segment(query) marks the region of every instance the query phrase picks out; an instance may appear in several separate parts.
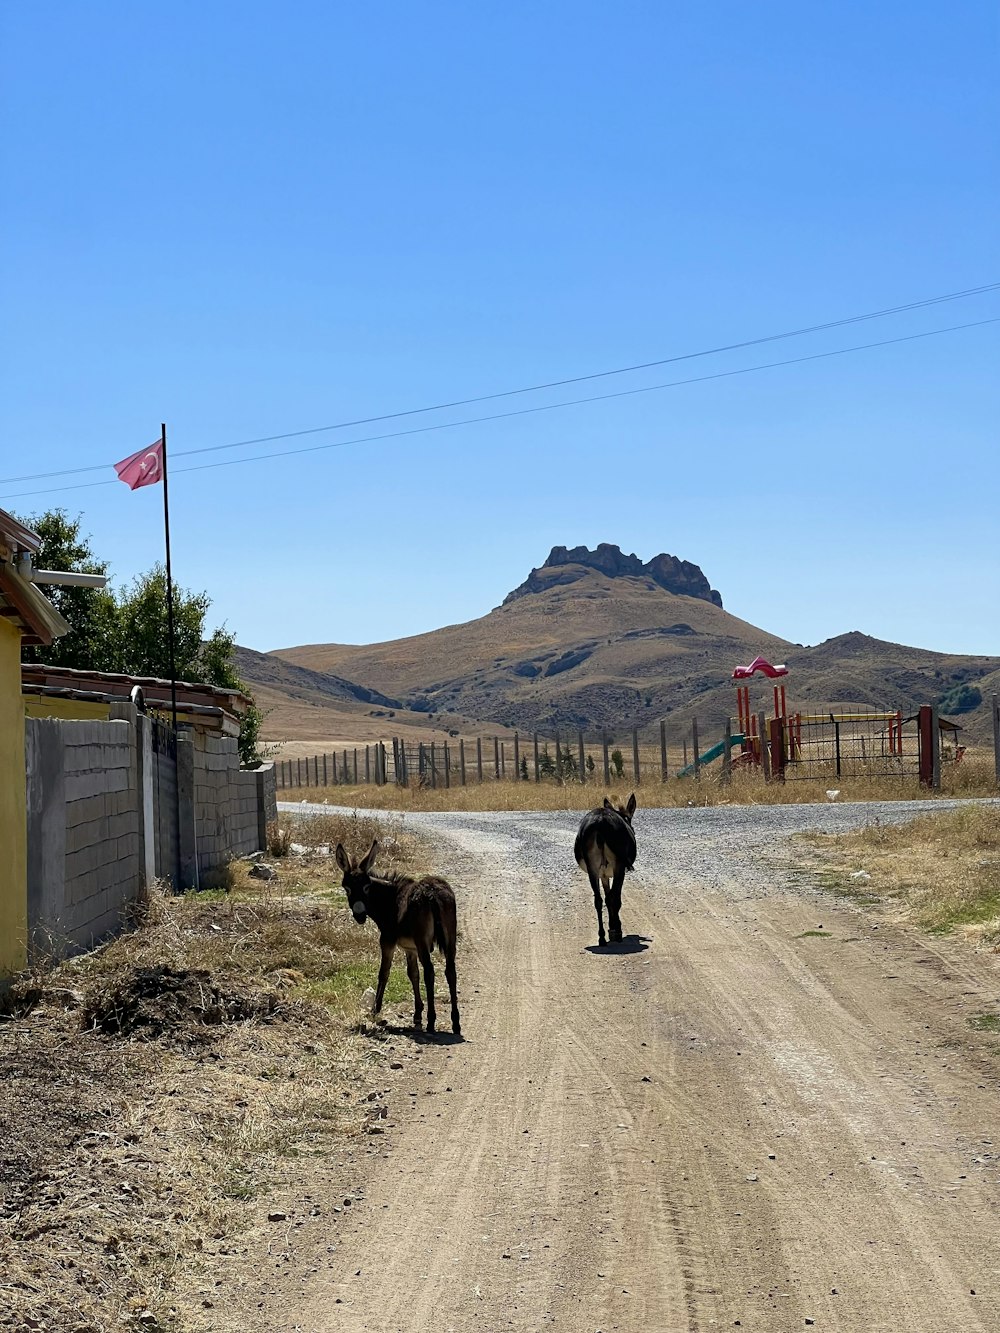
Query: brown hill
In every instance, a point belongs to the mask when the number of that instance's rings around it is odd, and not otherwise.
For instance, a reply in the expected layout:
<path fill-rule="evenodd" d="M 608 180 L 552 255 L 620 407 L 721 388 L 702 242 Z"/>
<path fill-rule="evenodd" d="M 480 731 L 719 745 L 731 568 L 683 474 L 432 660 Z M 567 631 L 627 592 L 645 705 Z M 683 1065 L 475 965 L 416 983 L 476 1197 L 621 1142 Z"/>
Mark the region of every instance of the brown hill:
<path fill-rule="evenodd" d="M 986 700 L 1000 678 L 1000 658 L 962 657 L 883 642 L 854 631 L 811 648 L 794 645 L 728 613 L 698 567 L 663 555 L 646 564 L 606 545 L 596 550 L 558 548 L 502 605 L 479 619 L 412 637 L 373 645 L 311 644 L 259 656 L 306 672 L 287 681 L 301 703 L 337 711 L 335 699 L 324 696 L 323 682 L 331 677 L 395 703 L 414 721 L 422 714 L 439 725 L 462 718 L 519 730 L 648 726 L 667 716 L 674 735 L 695 716 L 709 729 L 720 727 L 735 708 L 731 670 L 759 653 L 789 665 L 789 703 L 810 708 L 846 703 L 908 709 L 944 698 L 956 685 L 979 685 L 985 704 L 958 717 L 973 739 L 985 738 Z M 247 681 L 257 684 L 257 663 L 240 662 Z M 753 688 L 763 707 L 769 693 L 762 681 Z M 276 674 L 267 683 L 269 693 L 282 688 Z M 677 593 L 664 585 L 671 581 L 691 590 Z"/>

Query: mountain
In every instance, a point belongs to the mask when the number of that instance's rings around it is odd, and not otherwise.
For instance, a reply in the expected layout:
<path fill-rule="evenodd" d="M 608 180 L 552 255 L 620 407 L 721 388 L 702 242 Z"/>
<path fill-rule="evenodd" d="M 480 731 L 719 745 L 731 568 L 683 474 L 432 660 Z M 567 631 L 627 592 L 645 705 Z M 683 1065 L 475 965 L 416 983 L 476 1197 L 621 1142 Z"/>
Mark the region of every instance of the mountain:
<path fill-rule="evenodd" d="M 735 709 L 732 669 L 759 654 L 789 665 L 789 705 L 818 709 L 834 703 L 909 709 L 939 700 L 960 685 L 978 686 L 986 701 L 1000 682 L 1000 658 L 961 657 L 884 642 L 853 631 L 812 647 L 798 646 L 730 614 L 700 567 L 664 553 L 647 562 L 604 543 L 595 549 L 557 547 L 501 605 L 477 620 L 374 645 L 309 644 L 239 659 L 247 682 L 284 695 L 283 718 L 295 704 L 317 708 L 325 724 L 335 728 L 338 709 L 367 714 L 359 705 L 373 700 L 380 708 L 395 707 L 396 723 L 482 729 L 482 724 L 521 731 L 607 727 L 621 734 L 633 726 L 652 728 L 665 716 L 675 736 L 696 716 L 706 729 L 716 730 Z M 986 702 L 957 718 L 975 739 L 985 734 Z M 756 682 L 751 694 L 764 706 L 770 694 L 764 682 Z"/>

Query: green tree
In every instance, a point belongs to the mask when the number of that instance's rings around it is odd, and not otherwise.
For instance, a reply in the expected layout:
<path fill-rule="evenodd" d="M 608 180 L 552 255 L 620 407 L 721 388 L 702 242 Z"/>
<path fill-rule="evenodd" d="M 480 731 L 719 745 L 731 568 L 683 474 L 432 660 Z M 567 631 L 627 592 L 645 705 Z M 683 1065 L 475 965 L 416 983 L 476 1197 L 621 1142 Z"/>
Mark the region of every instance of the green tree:
<path fill-rule="evenodd" d="M 560 750 L 557 745 L 557 774 L 564 779 L 578 779 L 579 773 L 577 760 L 568 745 Z"/>
<path fill-rule="evenodd" d="M 541 776 L 553 776 L 556 772 L 556 766 L 549 752 L 547 742 L 539 758 L 539 772 Z"/>
<path fill-rule="evenodd" d="M 622 778 L 624 767 L 624 759 L 621 750 L 616 748 L 611 753 L 610 759 L 612 767 L 617 778 Z"/>
<path fill-rule="evenodd" d="M 587 756 L 586 765 L 588 773 L 592 775 L 596 767 L 593 755 L 589 754 Z"/>
<path fill-rule="evenodd" d="M 100 660 L 111 633 L 115 614 L 114 596 L 106 590 L 40 584 L 48 599 L 72 627 L 72 631 L 49 646 L 28 646 L 23 649 L 23 660 L 28 663 L 42 663 L 77 669 L 94 669 L 94 660 Z M 20 521 L 38 533 L 43 541 L 33 563 L 37 568 L 105 575 L 108 569 L 107 562 L 96 559 L 90 544 L 90 537 L 82 535 L 80 518 L 70 519 L 64 510 L 56 509 L 37 515 L 21 516 Z"/>

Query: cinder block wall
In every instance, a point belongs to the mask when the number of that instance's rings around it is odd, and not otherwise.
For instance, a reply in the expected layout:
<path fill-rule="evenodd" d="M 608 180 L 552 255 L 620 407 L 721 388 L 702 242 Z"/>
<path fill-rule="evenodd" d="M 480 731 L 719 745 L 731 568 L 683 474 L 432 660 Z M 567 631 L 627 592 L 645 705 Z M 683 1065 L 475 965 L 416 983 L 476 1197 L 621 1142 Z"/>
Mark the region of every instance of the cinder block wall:
<path fill-rule="evenodd" d="M 210 887 L 223 877 L 224 869 L 229 860 L 262 849 L 256 771 L 239 769 L 237 740 L 201 732 L 194 737 L 195 803 L 199 881 L 203 887 Z"/>
<path fill-rule="evenodd" d="M 87 948 L 120 929 L 124 910 L 138 898 L 143 883 L 135 729 L 126 721 L 80 722 L 52 719 L 26 719 L 26 745 L 28 813 L 28 915 L 33 950 L 63 954 Z"/>

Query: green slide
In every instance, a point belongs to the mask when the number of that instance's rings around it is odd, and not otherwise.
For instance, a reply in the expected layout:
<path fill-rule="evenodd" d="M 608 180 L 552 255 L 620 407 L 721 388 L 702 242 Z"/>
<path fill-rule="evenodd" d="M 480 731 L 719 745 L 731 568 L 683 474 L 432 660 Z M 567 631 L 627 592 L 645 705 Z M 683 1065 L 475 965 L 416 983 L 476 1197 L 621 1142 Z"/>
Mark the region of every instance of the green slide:
<path fill-rule="evenodd" d="M 699 768 L 721 757 L 726 747 L 726 740 L 724 739 L 699 756 Z M 689 776 L 693 774 L 696 766 L 692 763 L 679 770 L 675 777 Z M 730 747 L 742 744 L 744 739 L 743 734 L 737 733 L 729 738 Z"/>

